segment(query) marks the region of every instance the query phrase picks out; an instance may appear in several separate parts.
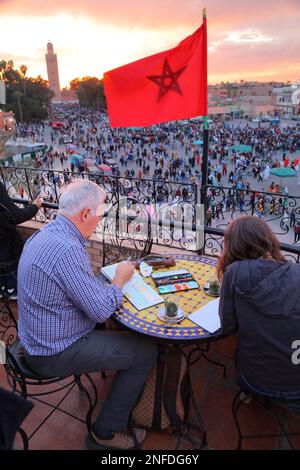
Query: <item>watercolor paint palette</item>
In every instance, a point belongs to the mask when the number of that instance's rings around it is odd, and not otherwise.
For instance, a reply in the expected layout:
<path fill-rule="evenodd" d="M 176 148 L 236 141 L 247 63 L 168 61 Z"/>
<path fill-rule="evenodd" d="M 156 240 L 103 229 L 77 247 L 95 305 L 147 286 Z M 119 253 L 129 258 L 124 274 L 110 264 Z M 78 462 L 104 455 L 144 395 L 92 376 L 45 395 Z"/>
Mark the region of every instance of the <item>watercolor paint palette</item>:
<path fill-rule="evenodd" d="M 186 270 L 179 270 L 175 271 L 155 273 L 151 275 L 160 294 L 165 294 L 199 288 L 199 287 L 192 274 L 191 274 Z"/>

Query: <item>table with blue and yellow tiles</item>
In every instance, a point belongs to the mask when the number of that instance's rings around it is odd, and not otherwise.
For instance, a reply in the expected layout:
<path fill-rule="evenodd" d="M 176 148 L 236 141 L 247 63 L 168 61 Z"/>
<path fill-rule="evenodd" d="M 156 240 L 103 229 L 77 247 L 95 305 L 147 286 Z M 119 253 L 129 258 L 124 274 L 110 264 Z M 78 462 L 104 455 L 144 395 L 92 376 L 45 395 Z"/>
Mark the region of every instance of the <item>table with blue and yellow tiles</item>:
<path fill-rule="evenodd" d="M 200 308 L 213 299 L 203 291 L 203 286 L 210 279 L 210 275 L 216 270 L 216 260 L 205 256 L 185 254 L 179 255 L 172 255 L 176 261 L 176 265 L 168 270 L 186 269 L 193 275 L 200 288 L 186 291 L 181 291 L 175 294 L 181 297 L 180 304 L 180 308 L 184 311 L 186 316 L 180 323 L 169 325 L 163 322 L 158 318 L 157 313 L 162 304 L 156 305 L 146 309 L 138 311 L 128 300 L 124 299 L 122 306 L 114 313 L 115 319 L 125 327 L 138 333 L 154 337 L 158 339 L 182 342 L 196 342 L 200 340 L 205 340 L 212 339 L 218 336 L 218 333 L 212 335 L 188 319 L 187 316 Z M 155 285 L 151 277 L 143 279 L 155 290 Z M 168 269 L 164 268 L 154 272 L 165 271 Z"/>

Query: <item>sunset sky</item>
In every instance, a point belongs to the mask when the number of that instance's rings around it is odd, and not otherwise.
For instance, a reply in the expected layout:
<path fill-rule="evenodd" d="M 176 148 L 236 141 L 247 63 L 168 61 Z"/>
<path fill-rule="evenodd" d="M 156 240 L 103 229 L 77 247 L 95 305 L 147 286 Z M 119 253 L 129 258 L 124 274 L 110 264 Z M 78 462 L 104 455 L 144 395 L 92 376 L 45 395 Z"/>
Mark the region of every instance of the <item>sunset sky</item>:
<path fill-rule="evenodd" d="M 0 59 L 13 59 L 16 65 L 26 64 L 28 68 L 28 75 L 36 77 L 39 73 L 47 80 L 45 60 L 46 44 L 50 39 L 58 56 L 59 71 L 61 86 L 68 86 L 71 79 L 88 75 L 102 77 L 103 72 L 154 53 L 176 46 L 182 39 L 192 33 L 202 23 L 202 7 L 208 6 L 209 83 L 217 83 L 221 81 L 252 80 L 268 81 L 275 80 L 300 80 L 300 0 L 96 0 L 0 0 L 1 39 L 0 44 Z"/>

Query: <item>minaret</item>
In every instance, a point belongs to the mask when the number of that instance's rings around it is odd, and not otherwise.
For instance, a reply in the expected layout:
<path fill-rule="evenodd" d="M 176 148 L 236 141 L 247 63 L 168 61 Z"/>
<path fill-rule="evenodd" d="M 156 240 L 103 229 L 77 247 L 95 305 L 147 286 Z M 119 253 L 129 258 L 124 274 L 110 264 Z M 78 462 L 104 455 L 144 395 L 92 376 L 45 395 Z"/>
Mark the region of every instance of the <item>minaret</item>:
<path fill-rule="evenodd" d="M 59 100 L 60 100 L 61 96 L 58 69 L 57 56 L 58 55 L 54 54 L 53 44 L 49 41 L 47 44 L 47 53 L 45 54 L 47 69 L 49 85 L 50 89 L 55 93 L 54 99 Z"/>

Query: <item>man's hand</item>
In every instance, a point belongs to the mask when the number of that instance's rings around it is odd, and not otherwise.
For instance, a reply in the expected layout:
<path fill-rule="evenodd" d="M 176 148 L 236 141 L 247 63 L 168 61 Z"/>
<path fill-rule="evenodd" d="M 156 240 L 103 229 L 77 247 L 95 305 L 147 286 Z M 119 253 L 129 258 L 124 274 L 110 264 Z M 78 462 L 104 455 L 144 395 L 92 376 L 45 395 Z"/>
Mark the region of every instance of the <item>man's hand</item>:
<path fill-rule="evenodd" d="M 40 194 L 36 197 L 36 199 L 31 203 L 35 205 L 40 209 L 42 205 L 43 201 L 43 199 Z"/>
<path fill-rule="evenodd" d="M 132 263 L 127 261 L 119 264 L 116 271 L 116 274 L 113 280 L 112 279 L 112 284 L 116 285 L 122 289 L 124 285 L 125 284 L 130 280 L 134 273 L 134 267 Z"/>

